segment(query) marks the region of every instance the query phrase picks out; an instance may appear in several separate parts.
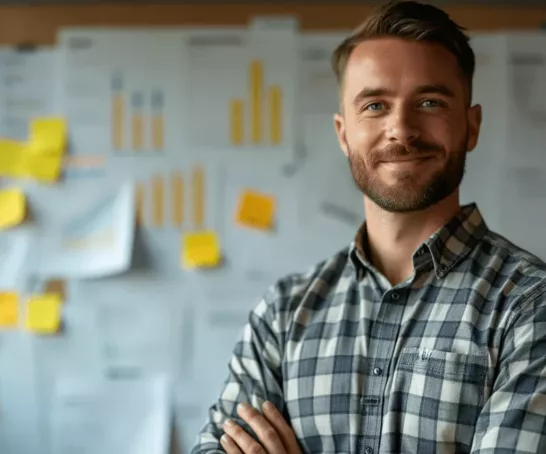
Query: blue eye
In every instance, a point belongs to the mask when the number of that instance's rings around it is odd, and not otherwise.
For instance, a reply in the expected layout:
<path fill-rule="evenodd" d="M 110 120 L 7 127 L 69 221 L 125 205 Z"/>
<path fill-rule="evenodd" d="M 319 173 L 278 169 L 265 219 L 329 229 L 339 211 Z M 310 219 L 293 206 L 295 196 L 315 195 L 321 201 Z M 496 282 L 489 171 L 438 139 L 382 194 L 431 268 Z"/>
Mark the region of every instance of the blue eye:
<path fill-rule="evenodd" d="M 375 111 L 380 110 L 383 106 L 383 104 L 379 102 L 375 102 L 367 105 L 364 110 L 368 110 Z"/>
<path fill-rule="evenodd" d="M 424 107 L 432 107 L 430 108 L 440 107 L 443 105 L 440 101 L 429 99 L 424 101 L 423 101 L 421 105 Z"/>

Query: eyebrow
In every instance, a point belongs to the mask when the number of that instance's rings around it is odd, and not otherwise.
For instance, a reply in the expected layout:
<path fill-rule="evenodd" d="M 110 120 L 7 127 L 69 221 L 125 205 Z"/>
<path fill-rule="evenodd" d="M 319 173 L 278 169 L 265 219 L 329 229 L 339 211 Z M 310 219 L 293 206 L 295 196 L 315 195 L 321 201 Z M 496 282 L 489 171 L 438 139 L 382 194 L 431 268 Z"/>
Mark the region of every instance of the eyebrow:
<path fill-rule="evenodd" d="M 353 100 L 353 105 L 357 106 L 365 100 L 369 98 L 381 96 L 392 96 L 395 94 L 386 88 L 380 87 L 376 88 L 364 88 L 357 94 Z M 441 84 L 428 84 L 419 86 L 415 91 L 416 94 L 439 94 L 451 98 L 455 96 L 453 91 L 445 85 Z"/>

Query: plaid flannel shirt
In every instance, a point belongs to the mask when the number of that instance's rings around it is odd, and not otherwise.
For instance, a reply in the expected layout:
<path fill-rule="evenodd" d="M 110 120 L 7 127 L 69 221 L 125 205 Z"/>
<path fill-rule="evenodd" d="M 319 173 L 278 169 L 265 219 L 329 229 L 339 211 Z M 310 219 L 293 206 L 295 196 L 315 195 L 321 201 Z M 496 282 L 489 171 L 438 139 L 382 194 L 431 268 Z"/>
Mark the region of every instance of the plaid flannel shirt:
<path fill-rule="evenodd" d="M 347 249 L 305 274 L 288 276 L 274 285 L 251 314 L 229 364 L 229 375 L 219 399 L 209 410 L 209 418 L 192 453 L 224 453 L 219 443 L 224 420 L 233 418 L 249 429 L 237 416 L 236 405 L 244 400 L 259 408 L 266 398 L 279 408 L 294 431 L 304 453 L 480 453 L 546 453 L 546 264 L 488 229 L 476 205 L 464 206 L 456 217 L 426 240 L 413 254 L 414 274 L 394 287 L 365 259 L 360 237 Z"/>

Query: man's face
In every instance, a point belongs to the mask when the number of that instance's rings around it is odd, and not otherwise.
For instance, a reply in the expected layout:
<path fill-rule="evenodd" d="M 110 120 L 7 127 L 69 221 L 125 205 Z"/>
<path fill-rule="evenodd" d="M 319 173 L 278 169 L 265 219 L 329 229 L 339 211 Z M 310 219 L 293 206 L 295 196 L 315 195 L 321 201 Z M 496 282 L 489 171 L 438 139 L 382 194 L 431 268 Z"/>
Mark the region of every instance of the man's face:
<path fill-rule="evenodd" d="M 341 95 L 342 113 L 335 116 L 335 125 L 341 147 L 348 158 L 355 183 L 366 196 L 383 209 L 393 212 L 405 212 L 425 209 L 445 198 L 458 188 L 464 173 L 466 154 L 476 146 L 481 118 L 481 106 L 468 107 L 468 90 L 455 56 L 439 45 L 423 42 L 408 41 L 396 38 L 381 38 L 364 41 L 355 48 L 347 64 Z"/>

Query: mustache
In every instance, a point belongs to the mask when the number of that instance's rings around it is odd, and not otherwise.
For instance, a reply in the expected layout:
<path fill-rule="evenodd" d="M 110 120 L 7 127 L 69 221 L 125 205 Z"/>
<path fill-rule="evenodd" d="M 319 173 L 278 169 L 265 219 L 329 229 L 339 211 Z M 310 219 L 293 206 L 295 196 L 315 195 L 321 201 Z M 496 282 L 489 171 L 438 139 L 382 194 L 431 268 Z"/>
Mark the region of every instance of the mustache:
<path fill-rule="evenodd" d="M 386 161 L 408 156 L 408 155 L 417 156 L 421 154 L 429 154 L 433 152 L 440 152 L 444 149 L 437 145 L 429 142 L 418 140 L 409 145 L 405 145 L 397 143 L 388 145 L 382 149 L 374 152 L 373 154 L 373 160 L 378 162 L 381 161 Z"/>

